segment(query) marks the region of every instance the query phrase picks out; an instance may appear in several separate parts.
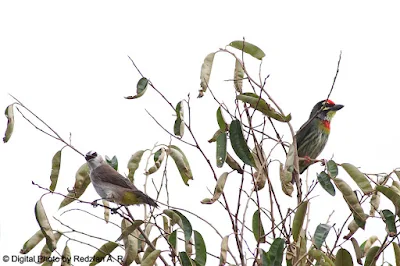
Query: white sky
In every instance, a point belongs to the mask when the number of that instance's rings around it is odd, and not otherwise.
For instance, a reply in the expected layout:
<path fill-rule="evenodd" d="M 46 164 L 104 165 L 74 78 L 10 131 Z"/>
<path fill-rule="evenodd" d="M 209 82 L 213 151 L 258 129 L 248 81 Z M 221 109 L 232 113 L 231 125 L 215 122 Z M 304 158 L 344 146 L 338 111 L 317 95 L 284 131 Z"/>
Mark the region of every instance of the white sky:
<path fill-rule="evenodd" d="M 206 54 L 244 37 L 264 50 L 263 75 L 271 74 L 266 87 L 286 113 L 292 113 L 292 124 L 297 130 L 307 118 L 314 104 L 326 96 L 331 86 L 340 50 L 343 52 L 339 75 L 331 99 L 345 106 L 334 119 L 330 140 L 321 157 L 330 158 L 333 154 L 336 162 L 350 162 L 369 173 L 388 172 L 399 166 L 398 117 L 400 50 L 398 6 L 393 1 L 374 5 L 367 1 L 350 3 L 337 1 L 331 3 L 311 2 L 275 4 L 270 1 L 205 1 L 189 2 L 151 1 L 139 3 L 131 1 L 108 2 L 100 1 L 37 2 L 18 2 L 0 3 L 0 109 L 14 102 L 8 93 L 18 98 L 66 139 L 72 132 L 72 144 L 84 153 L 93 149 L 104 155 L 118 155 L 121 173 L 127 173 L 125 166 L 131 154 L 138 150 L 150 148 L 157 142 L 168 144 L 170 137 L 152 121 L 145 112 L 145 107 L 172 131 L 174 118 L 168 105 L 149 89 L 145 96 L 137 100 L 128 101 L 122 97 L 134 94 L 139 76 L 126 55 L 131 57 L 141 70 L 174 105 L 190 93 L 193 117 L 193 127 L 206 151 L 214 158 L 214 146 L 206 142 L 218 128 L 215 119 L 216 104 L 208 92 L 203 99 L 196 99 L 201 65 Z M 44 192 L 31 184 L 31 180 L 48 187 L 52 156 L 62 145 L 37 131 L 17 113 L 14 133 L 9 143 L 1 145 L 0 158 L 2 163 L 1 178 L 0 255 L 17 255 L 24 242 L 38 229 L 33 212 L 34 204 Z M 170 161 L 170 174 L 171 204 L 190 209 L 204 216 L 209 215 L 225 236 L 231 231 L 227 216 L 219 205 L 203 206 L 198 202 L 208 196 L 207 187 L 213 189 L 214 181 L 209 171 L 205 170 L 205 162 L 194 149 L 174 141 L 185 151 L 191 164 L 195 179 L 186 188 Z M 234 62 L 229 56 L 217 54 L 210 84 L 214 92 L 228 104 L 234 95 L 232 85 L 223 81 L 232 78 Z M 61 217 L 63 221 L 78 230 L 86 230 L 110 240 L 116 240 L 119 229 L 76 211 Z M 66 148 L 63 153 L 60 179 L 56 190 L 66 194 L 66 187 L 72 187 L 75 173 L 84 160 L 74 152 Z M 332 210 L 327 204 L 344 204 L 339 194 L 334 200 L 322 192 L 312 207 L 313 226 L 325 221 Z M 211 252 L 218 255 L 220 241 L 204 224 L 189 216 L 194 228 L 202 233 Z M 61 196 L 45 196 L 44 205 L 49 217 L 60 214 L 57 210 Z M 367 234 L 357 232 L 360 243 L 372 234 L 383 234 L 383 223 L 377 223 L 382 231 L 374 231 L 373 221 L 367 220 Z M 72 254 L 94 255 L 94 249 L 70 243 Z M 103 210 L 75 204 L 70 206 L 80 208 L 101 216 Z M 97 197 L 91 185 L 82 198 L 91 201 Z M 0 132 L 5 132 L 6 117 L 0 117 Z M 143 214 L 140 207 L 131 207 L 139 217 Z M 29 254 L 39 255 L 43 243 Z M 53 228 L 64 229 L 57 222 L 53 222 Z M 320 166 L 314 166 L 310 174 L 320 170 Z M 332 219 L 343 217 L 339 210 Z M 157 183 L 162 176 L 158 174 L 153 177 Z M 58 246 L 61 253 L 64 244 L 63 240 Z M 144 171 L 140 167 L 136 178 Z M 118 217 L 111 218 L 119 223 Z"/>

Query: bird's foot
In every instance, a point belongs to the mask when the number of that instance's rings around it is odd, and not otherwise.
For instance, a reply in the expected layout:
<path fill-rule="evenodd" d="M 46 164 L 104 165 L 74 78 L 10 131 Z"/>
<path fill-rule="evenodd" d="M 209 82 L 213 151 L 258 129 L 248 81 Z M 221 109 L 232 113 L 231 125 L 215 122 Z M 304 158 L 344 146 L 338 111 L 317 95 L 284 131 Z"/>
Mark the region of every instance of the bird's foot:
<path fill-rule="evenodd" d="M 97 201 L 99 200 L 94 200 L 91 204 L 94 208 L 98 206 L 98 205 Z"/>
<path fill-rule="evenodd" d="M 311 159 L 312 160 L 309 156 L 305 156 L 303 157 L 306 162 L 307 163 L 311 163 Z"/>
<path fill-rule="evenodd" d="M 118 211 L 122 206 L 123 205 L 118 206 L 120 207 L 114 208 L 109 209 L 111 210 L 111 214 L 116 214 Z"/>

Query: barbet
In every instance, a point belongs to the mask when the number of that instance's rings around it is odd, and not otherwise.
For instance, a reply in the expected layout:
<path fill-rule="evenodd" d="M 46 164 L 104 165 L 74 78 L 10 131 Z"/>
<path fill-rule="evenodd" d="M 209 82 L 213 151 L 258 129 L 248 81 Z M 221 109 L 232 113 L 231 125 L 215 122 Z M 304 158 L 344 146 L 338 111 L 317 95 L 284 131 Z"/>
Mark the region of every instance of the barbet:
<path fill-rule="evenodd" d="M 323 150 L 327 142 L 330 132 L 330 123 L 336 112 L 344 107 L 343 105 L 337 104 L 330 100 L 322 100 L 316 104 L 313 108 L 309 118 L 298 131 L 295 136 L 297 145 L 298 156 L 307 159 L 305 160 L 299 160 L 299 173 L 302 174 L 313 162 L 309 159 L 316 159 L 320 154 Z"/>

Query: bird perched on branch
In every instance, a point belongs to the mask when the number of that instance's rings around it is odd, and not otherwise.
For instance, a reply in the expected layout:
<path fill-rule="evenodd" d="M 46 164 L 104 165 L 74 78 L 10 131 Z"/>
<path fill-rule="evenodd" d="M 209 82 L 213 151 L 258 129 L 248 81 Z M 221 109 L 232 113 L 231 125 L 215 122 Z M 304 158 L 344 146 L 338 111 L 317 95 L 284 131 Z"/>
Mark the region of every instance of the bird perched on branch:
<path fill-rule="evenodd" d="M 335 104 L 333 101 L 329 100 L 323 100 L 319 102 L 314 106 L 312 110 L 309 118 L 297 132 L 295 137 L 296 137 L 298 157 L 302 157 L 309 160 L 299 160 L 299 173 L 302 174 L 313 162 L 308 159 L 316 159 L 320 154 L 323 150 L 327 142 L 330 132 L 330 124 L 332 119 L 338 110 L 342 109 L 344 106 L 339 104 Z"/>
<path fill-rule="evenodd" d="M 130 180 L 124 177 L 120 174 L 106 162 L 105 162 L 103 158 L 94 151 L 91 151 L 86 154 L 85 158 L 90 170 L 90 179 L 96 191 L 101 198 L 121 205 L 130 205 L 147 204 L 151 206 L 158 207 L 157 203 L 151 198 L 135 187 L 130 181 Z"/>

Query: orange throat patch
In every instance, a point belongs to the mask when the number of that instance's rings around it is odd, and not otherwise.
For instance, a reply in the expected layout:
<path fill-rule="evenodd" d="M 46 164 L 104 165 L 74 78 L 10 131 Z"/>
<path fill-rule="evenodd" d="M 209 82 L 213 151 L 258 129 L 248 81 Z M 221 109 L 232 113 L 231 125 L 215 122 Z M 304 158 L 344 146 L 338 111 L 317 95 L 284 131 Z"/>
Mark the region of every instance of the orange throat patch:
<path fill-rule="evenodd" d="M 327 131 L 330 131 L 330 121 L 328 120 L 323 120 L 322 123 L 322 128 Z"/>

